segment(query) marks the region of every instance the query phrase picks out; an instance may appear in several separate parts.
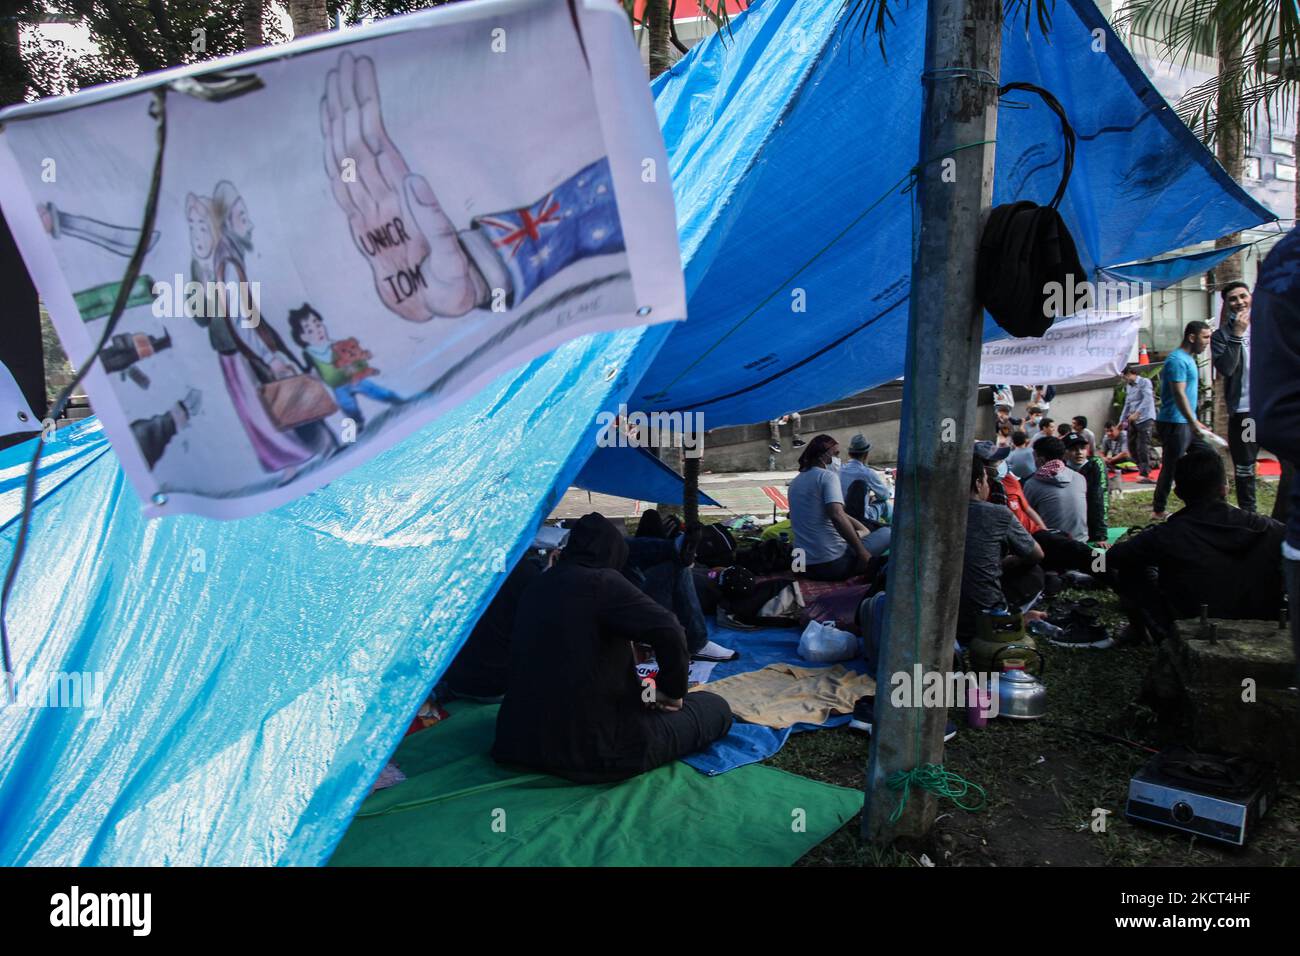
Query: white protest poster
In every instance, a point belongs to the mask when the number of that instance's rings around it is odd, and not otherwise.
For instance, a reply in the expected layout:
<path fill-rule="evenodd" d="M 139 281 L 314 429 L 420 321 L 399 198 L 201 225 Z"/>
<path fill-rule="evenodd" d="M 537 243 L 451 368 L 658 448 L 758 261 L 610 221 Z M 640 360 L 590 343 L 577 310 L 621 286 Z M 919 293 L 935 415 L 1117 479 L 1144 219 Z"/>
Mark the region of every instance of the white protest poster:
<path fill-rule="evenodd" d="M 1057 321 L 1044 336 L 1035 338 L 1013 338 L 986 343 L 982 348 L 980 384 L 1005 384 L 1030 386 L 1045 383 L 1060 384 L 1098 380 L 1119 376 L 1131 354 L 1141 320 L 1141 312 L 1098 312 L 1086 311 Z"/>
<path fill-rule="evenodd" d="M 480 0 L 407 16 L 8 110 L 0 118 L 0 203 L 72 361 L 92 355 L 106 327 L 138 245 L 146 250 L 120 318 L 84 383 L 129 479 L 151 515 L 190 512 L 224 518 L 256 513 L 306 493 L 395 443 L 504 372 L 585 333 L 685 318 L 685 298 L 666 154 L 627 16 L 613 0 Z M 165 121 L 156 215 L 148 236 L 141 229 Z"/>

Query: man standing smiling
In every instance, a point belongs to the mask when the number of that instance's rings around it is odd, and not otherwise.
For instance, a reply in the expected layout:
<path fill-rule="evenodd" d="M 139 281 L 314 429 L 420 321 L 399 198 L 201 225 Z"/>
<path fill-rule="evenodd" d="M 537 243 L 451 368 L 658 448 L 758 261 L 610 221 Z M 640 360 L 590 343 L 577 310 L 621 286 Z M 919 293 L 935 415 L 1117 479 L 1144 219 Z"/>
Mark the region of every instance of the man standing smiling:
<path fill-rule="evenodd" d="M 1256 462 L 1259 447 L 1250 413 L 1250 314 L 1252 297 L 1249 288 L 1243 281 L 1228 283 L 1223 291 L 1219 326 L 1211 336 L 1211 350 L 1214 367 L 1222 379 L 1229 420 L 1228 435 L 1230 451 L 1233 462 L 1237 502 L 1242 511 L 1256 512 Z"/>

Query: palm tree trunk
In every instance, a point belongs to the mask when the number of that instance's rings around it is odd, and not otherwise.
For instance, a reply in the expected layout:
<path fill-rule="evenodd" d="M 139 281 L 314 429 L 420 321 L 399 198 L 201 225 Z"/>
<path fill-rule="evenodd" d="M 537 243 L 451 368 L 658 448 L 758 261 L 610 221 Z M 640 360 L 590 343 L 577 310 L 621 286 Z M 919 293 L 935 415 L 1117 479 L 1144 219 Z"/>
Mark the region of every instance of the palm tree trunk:
<path fill-rule="evenodd" d="M 1245 149 L 1242 116 L 1243 109 L 1238 86 L 1225 78 L 1229 66 L 1242 58 L 1243 37 L 1221 28 L 1216 35 L 1216 51 L 1222 80 L 1219 87 L 1216 111 L 1216 150 L 1218 160 L 1234 181 L 1240 183 L 1244 172 Z M 1215 271 L 1224 281 L 1241 277 L 1243 273 L 1244 259 L 1240 252 L 1224 260 Z M 1216 247 L 1221 248 L 1240 242 L 1240 232 L 1216 239 Z"/>
<path fill-rule="evenodd" d="M 642 20 L 648 38 L 649 68 L 650 78 L 656 77 L 672 66 L 671 19 L 668 0 L 646 0 Z"/>
<path fill-rule="evenodd" d="M 685 455 L 683 465 L 683 477 L 684 481 L 683 500 L 684 523 L 687 527 L 699 523 L 699 479 L 701 458 L 696 455 Z"/>
<path fill-rule="evenodd" d="M 326 0 L 289 0 L 288 4 L 290 16 L 293 23 L 295 38 L 315 33 L 327 31 L 329 27 Z"/>
<path fill-rule="evenodd" d="M 265 0 L 244 0 L 241 10 L 241 18 L 246 50 L 264 45 L 263 21 Z"/>
<path fill-rule="evenodd" d="M 1243 179 L 1245 155 L 1242 110 L 1239 87 L 1227 78 L 1230 66 L 1240 59 L 1243 43 L 1241 35 L 1219 27 L 1215 38 L 1220 80 L 1216 108 L 1216 152 L 1218 160 L 1235 183 Z M 1244 274 L 1244 255 L 1240 251 L 1220 262 L 1210 274 L 1212 310 L 1217 309 L 1220 297 L 1216 294 L 1226 282 L 1241 278 Z M 1216 433 L 1226 438 L 1229 421 L 1226 399 L 1220 381 L 1216 380 L 1213 390 L 1213 428 Z M 1238 232 L 1216 239 L 1216 249 L 1238 244 L 1242 235 Z M 1211 322 L 1217 318 L 1217 312 L 1212 311 Z"/>

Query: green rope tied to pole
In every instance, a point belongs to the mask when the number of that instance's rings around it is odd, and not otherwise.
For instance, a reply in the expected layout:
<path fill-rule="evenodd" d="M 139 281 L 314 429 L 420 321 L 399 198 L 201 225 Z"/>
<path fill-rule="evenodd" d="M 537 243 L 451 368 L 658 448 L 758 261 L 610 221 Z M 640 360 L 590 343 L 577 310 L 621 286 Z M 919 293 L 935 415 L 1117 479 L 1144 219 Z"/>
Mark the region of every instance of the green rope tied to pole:
<path fill-rule="evenodd" d="M 942 765 L 927 764 L 907 771 L 896 771 L 886 782 L 890 790 L 901 791 L 899 803 L 889 819 L 892 824 L 902 817 L 912 787 L 931 792 L 942 798 L 951 798 L 956 806 L 968 812 L 977 812 L 987 808 L 987 795 L 982 787 L 965 779 L 961 775 L 945 770 Z M 963 798 L 974 792 L 978 800 L 963 803 Z"/>

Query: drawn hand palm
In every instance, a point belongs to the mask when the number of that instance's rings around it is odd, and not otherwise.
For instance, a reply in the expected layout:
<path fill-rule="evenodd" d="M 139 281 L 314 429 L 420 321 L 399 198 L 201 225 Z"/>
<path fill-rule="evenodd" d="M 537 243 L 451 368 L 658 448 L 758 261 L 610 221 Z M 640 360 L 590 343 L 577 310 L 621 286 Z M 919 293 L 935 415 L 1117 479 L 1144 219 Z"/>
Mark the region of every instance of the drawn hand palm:
<path fill-rule="evenodd" d="M 404 319 L 424 322 L 436 316 L 453 317 L 463 315 L 474 306 L 477 295 L 472 269 L 451 223 L 424 177 L 412 173 L 384 128 L 373 60 L 345 52 L 326 78 L 326 92 L 320 103 L 320 120 L 324 143 L 324 164 L 336 201 L 347 216 L 354 242 L 370 264 L 377 292 L 386 306 Z"/>

